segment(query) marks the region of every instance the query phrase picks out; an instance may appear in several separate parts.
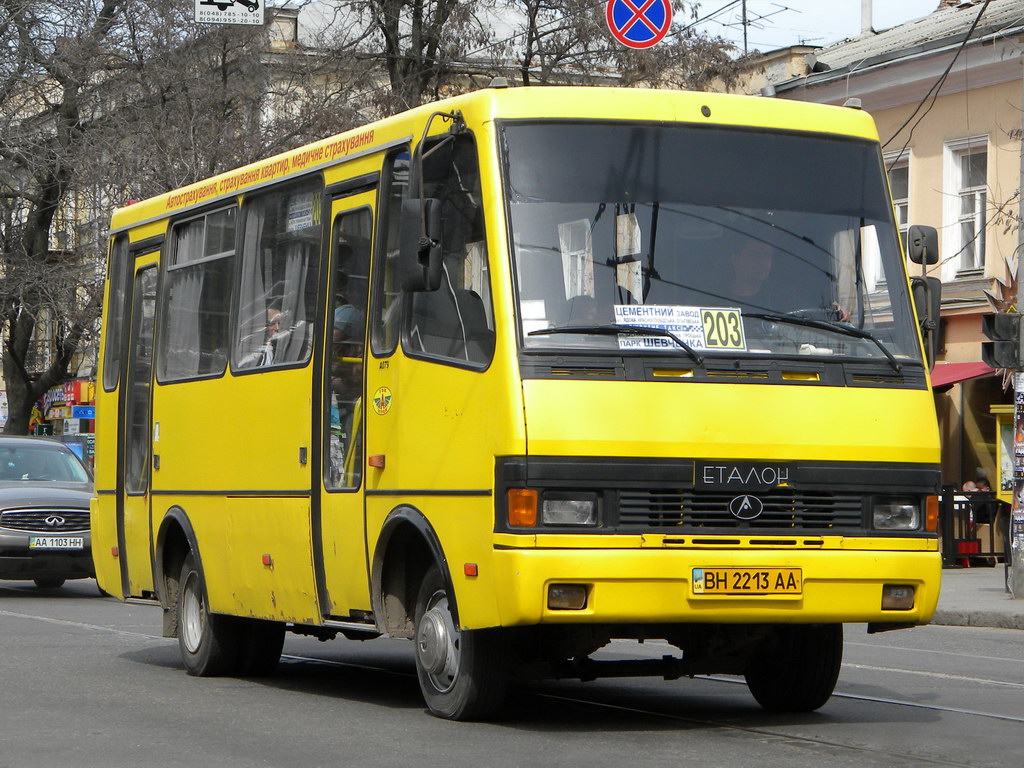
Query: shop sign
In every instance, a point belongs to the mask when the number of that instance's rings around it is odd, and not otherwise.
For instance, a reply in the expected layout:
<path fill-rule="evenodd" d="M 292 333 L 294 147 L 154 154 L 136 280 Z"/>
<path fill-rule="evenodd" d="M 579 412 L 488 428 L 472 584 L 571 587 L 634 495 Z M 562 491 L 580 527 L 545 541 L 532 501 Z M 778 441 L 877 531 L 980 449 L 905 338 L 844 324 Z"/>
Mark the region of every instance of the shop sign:
<path fill-rule="evenodd" d="M 95 406 L 87 405 L 76 405 L 71 407 L 71 417 L 78 419 L 95 419 Z"/>

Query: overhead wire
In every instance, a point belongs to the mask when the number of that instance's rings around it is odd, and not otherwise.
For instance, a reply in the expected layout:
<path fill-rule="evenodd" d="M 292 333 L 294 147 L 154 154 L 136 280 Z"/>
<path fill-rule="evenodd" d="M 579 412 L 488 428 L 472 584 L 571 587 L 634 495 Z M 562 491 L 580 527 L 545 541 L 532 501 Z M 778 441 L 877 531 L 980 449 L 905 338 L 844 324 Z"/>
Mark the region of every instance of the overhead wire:
<path fill-rule="evenodd" d="M 971 38 L 991 0 L 984 0 L 983 4 L 952 58 L 943 72 L 920 101 L 911 114 L 883 145 L 883 149 L 889 145 L 914 119 L 930 98 L 931 102 L 925 110 L 917 119 L 911 127 L 906 141 L 896 157 L 901 157 L 909 145 L 913 135 L 914 130 L 931 110 L 934 105 L 940 90 L 955 63 Z"/>

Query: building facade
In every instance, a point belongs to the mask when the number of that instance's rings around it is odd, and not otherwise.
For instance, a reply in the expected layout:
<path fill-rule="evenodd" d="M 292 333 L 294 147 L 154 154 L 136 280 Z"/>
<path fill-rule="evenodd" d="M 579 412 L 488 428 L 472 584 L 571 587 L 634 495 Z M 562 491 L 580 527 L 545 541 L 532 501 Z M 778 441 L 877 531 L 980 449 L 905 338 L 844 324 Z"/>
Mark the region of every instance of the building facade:
<path fill-rule="evenodd" d="M 1005 376 L 981 363 L 981 316 L 994 311 L 1004 311 L 1013 304 L 1017 258 L 1022 251 L 1021 138 L 1024 127 L 1024 0 L 941 2 L 932 14 L 885 31 L 874 31 L 866 19 L 862 33 L 855 38 L 812 51 L 803 46 L 777 51 L 747 61 L 746 93 L 862 108 L 870 112 L 878 125 L 898 223 L 903 231 L 911 224 L 933 225 L 939 231 L 940 261 L 926 273 L 943 281 L 941 349 L 933 380 L 943 434 L 943 482 L 958 485 L 983 473 L 995 488 L 999 476 L 996 413 L 1013 399 Z M 915 275 L 923 268 L 911 264 Z"/>

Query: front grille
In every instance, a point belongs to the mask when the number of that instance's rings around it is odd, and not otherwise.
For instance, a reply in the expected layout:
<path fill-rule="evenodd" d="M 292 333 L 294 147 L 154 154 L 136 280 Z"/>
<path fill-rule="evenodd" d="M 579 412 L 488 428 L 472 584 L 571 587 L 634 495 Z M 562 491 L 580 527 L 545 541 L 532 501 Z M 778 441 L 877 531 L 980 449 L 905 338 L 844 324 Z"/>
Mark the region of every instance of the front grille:
<path fill-rule="evenodd" d="M 671 528 L 676 529 L 737 529 L 807 531 L 851 530 L 863 527 L 862 496 L 858 494 L 780 489 L 754 493 L 764 504 L 764 512 L 753 520 L 740 520 L 730 513 L 729 504 L 738 494 L 655 489 L 651 490 L 624 490 L 620 492 L 618 528 L 626 530 Z"/>
<path fill-rule="evenodd" d="M 30 532 L 57 533 L 83 532 L 89 530 L 90 522 L 89 512 L 85 510 L 43 509 L 13 510 L 0 513 L 0 527 L 9 529 Z M 57 524 L 59 520 L 64 520 L 63 524 Z"/>

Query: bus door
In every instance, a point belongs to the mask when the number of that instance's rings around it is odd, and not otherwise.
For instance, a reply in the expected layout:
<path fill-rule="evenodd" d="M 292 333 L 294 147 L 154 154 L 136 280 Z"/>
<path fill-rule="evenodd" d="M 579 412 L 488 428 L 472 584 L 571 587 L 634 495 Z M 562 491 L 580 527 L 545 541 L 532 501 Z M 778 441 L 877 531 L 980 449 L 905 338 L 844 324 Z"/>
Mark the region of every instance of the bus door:
<path fill-rule="evenodd" d="M 320 391 L 321 461 L 313 462 L 318 478 L 314 477 L 314 488 L 319 488 L 320 503 L 313 505 L 314 546 L 323 615 L 336 618 L 349 618 L 351 612 L 370 611 L 365 538 L 364 496 L 364 429 L 366 338 L 370 259 L 374 216 L 375 190 L 364 184 L 358 192 L 333 200 L 325 352 Z"/>
<path fill-rule="evenodd" d="M 153 367 L 153 342 L 158 273 L 158 253 L 150 253 L 136 260 L 133 284 L 123 411 L 119 422 L 120 476 L 119 481 L 121 501 L 117 523 L 118 544 L 122 586 L 125 596 L 138 595 L 153 589 L 151 561 L 152 541 L 150 506 L 151 448 L 152 433 L 151 418 L 151 386 Z"/>

